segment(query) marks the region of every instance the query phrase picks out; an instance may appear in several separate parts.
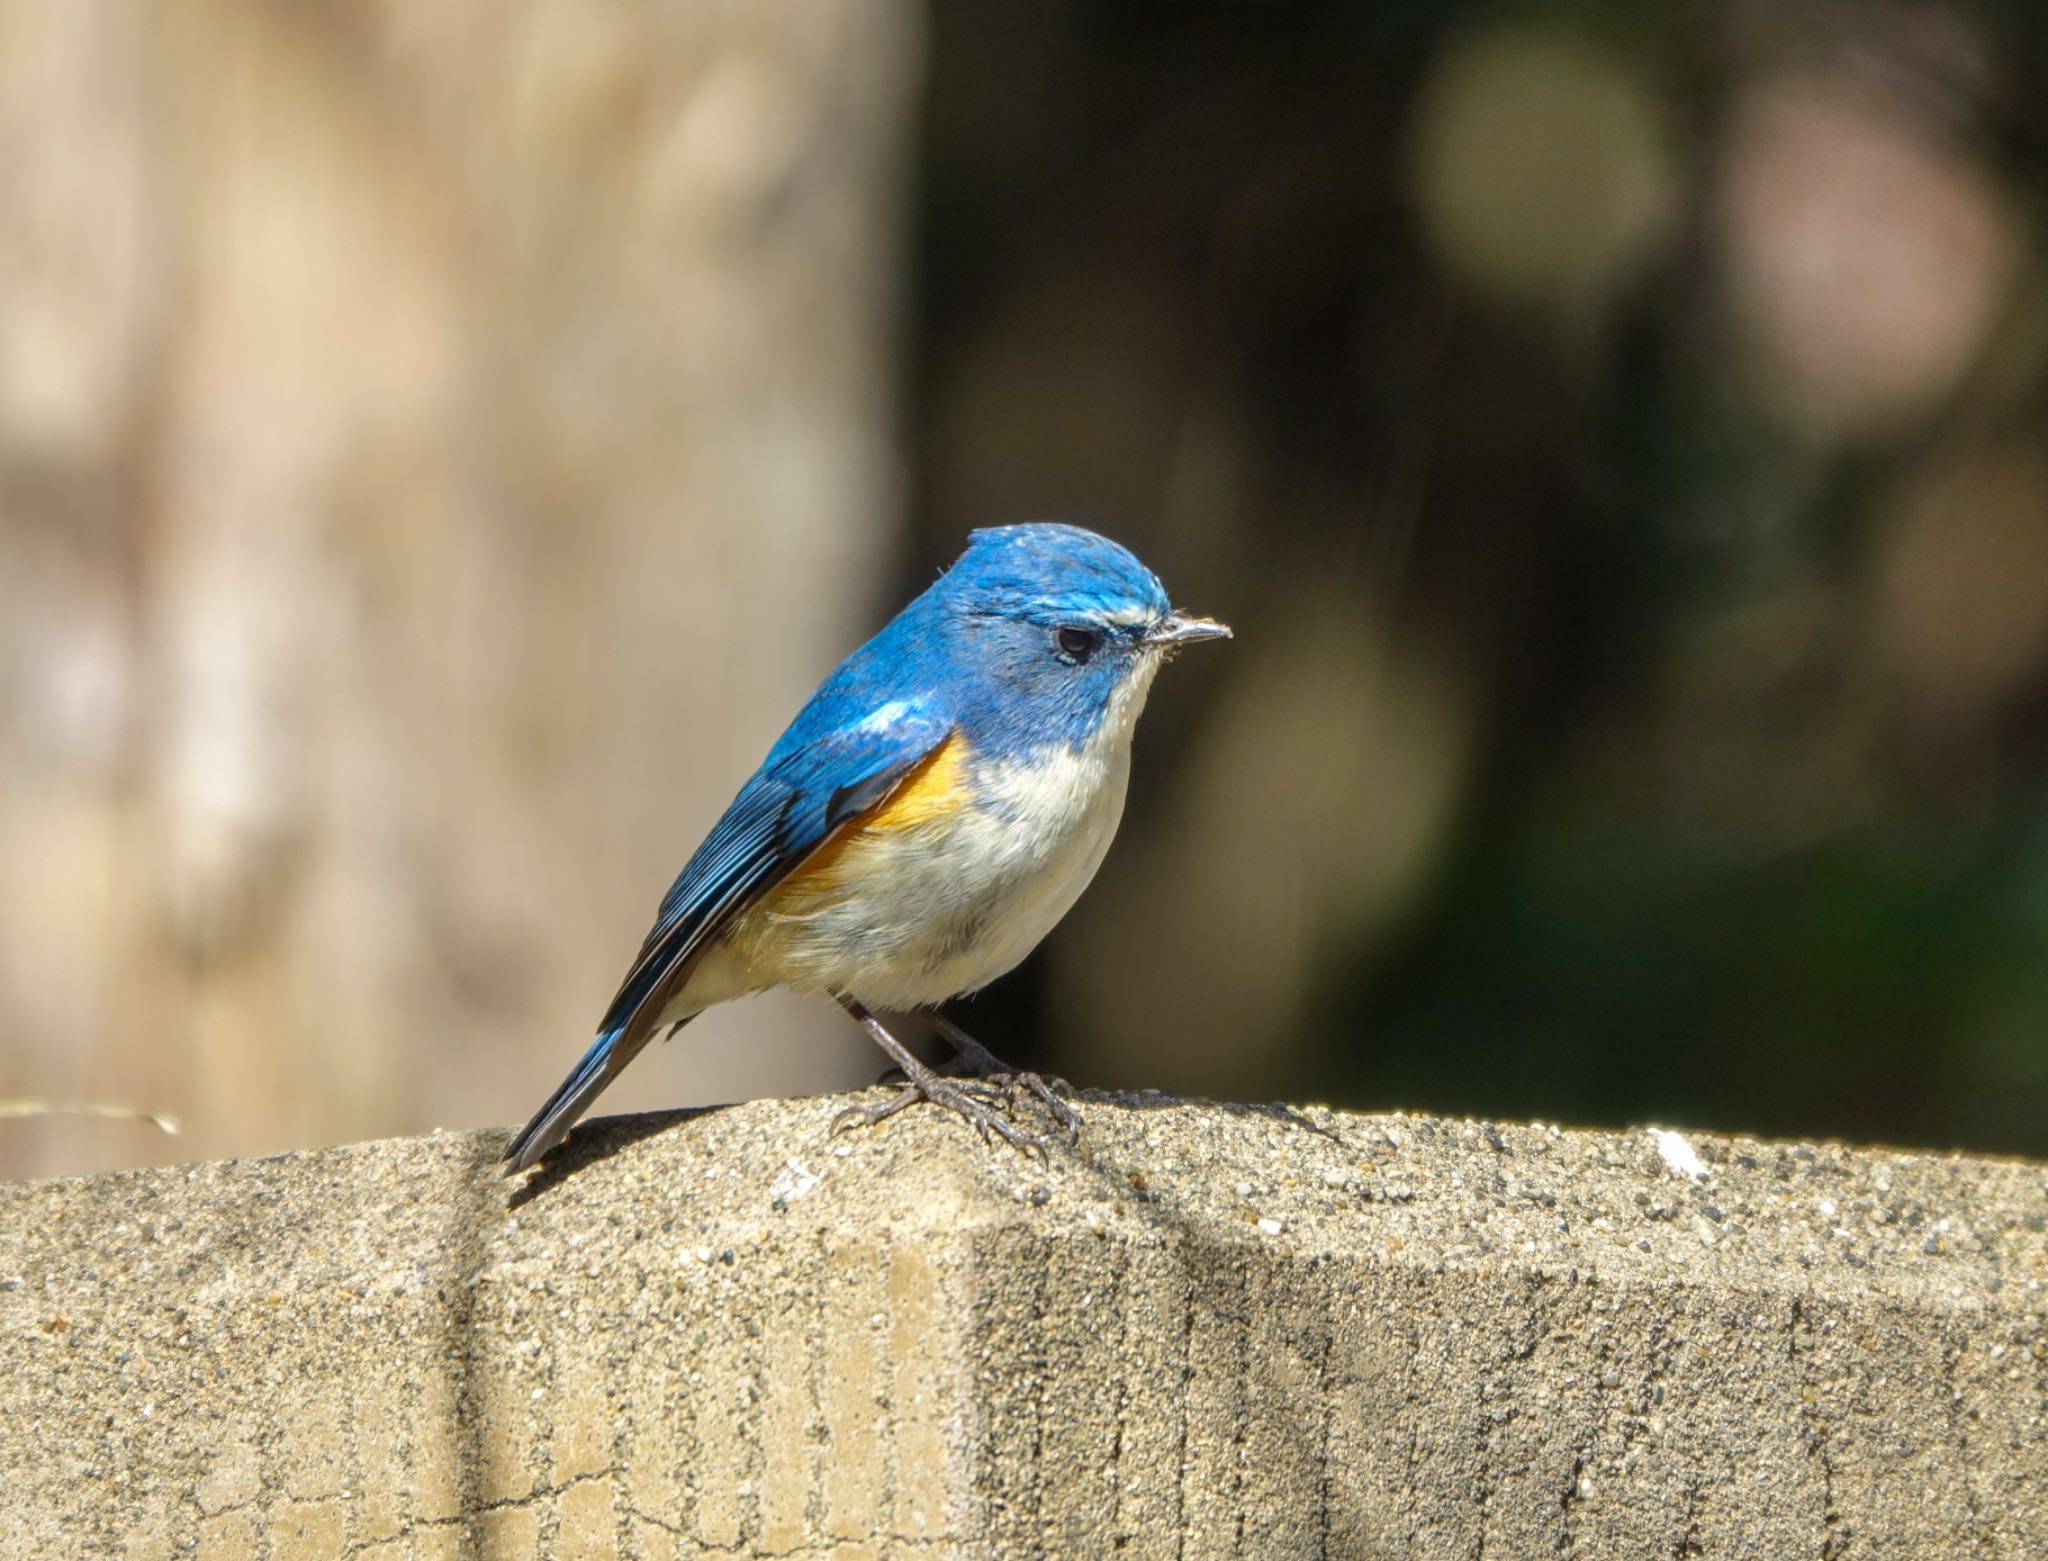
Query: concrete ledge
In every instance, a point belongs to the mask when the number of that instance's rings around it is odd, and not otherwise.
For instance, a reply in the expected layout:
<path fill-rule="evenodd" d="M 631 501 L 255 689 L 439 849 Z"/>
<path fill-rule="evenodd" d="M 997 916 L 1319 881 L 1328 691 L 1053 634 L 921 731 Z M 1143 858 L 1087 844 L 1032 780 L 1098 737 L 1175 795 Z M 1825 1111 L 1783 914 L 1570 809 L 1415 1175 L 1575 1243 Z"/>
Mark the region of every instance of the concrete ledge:
<path fill-rule="evenodd" d="M 0 1555 L 157 1557 L 1024 1554 L 1685 1557 L 2048 1556 L 2048 1167 L 1694 1136 L 1707 1176 L 1684 1175 L 1651 1137 L 1123 1096 L 1091 1098 L 1083 1147 L 1041 1170 L 927 1110 L 834 1141 L 831 1098 L 599 1123 L 520 1195 L 494 1175 L 502 1134 L 445 1135 L 259 1160 L 0 1188 Z"/>

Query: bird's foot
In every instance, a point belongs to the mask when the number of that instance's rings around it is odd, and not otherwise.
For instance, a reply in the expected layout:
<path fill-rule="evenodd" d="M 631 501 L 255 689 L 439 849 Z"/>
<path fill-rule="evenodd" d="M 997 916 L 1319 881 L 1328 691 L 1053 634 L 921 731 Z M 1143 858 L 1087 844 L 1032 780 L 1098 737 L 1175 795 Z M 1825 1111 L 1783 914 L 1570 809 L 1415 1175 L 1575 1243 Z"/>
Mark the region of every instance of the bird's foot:
<path fill-rule="evenodd" d="M 840 1002 L 893 1060 L 905 1079 L 904 1087 L 887 1101 L 844 1109 L 834 1118 L 833 1131 L 879 1123 L 920 1101 L 929 1101 L 957 1114 L 973 1125 L 987 1143 L 999 1138 L 1020 1151 L 1044 1161 L 1048 1156 L 1044 1141 L 1009 1122 L 1007 1113 L 1015 1103 L 1015 1084 L 1009 1079 L 953 1079 L 942 1077 L 907 1050 L 857 1001 L 842 995 Z"/>
<path fill-rule="evenodd" d="M 982 1083 L 1000 1089 L 1011 1106 L 1020 1090 L 1041 1102 L 1070 1145 L 1078 1141 L 1083 1118 L 1070 1102 L 1074 1087 L 1062 1077 L 1013 1068 L 943 1015 L 933 1014 L 932 1021 L 941 1034 L 956 1051 L 956 1064 Z"/>
<path fill-rule="evenodd" d="M 941 1082 L 991 1108 L 1007 1112 L 1013 1109 L 1016 1103 L 1016 1090 L 1006 1081 L 976 1078 L 951 1078 L 941 1075 Z M 893 1067 L 874 1079 L 872 1087 L 909 1086 L 910 1082 L 901 1068 Z"/>
<path fill-rule="evenodd" d="M 1013 1110 L 1017 1102 L 1019 1075 L 1009 1071 L 999 1071 L 985 1075 L 970 1073 L 964 1077 L 949 1068 L 948 1072 L 939 1075 L 959 1089 L 990 1105 L 1006 1111 Z M 871 1087 L 903 1086 L 908 1082 L 904 1069 L 893 1064 L 875 1076 Z M 1067 1088 L 1063 1080 L 1053 1079 L 1050 1084 L 1058 1088 Z"/>
<path fill-rule="evenodd" d="M 1048 1076 L 1029 1071 L 1003 1070 L 983 1076 L 978 1082 L 1000 1089 L 1012 1104 L 1019 1089 L 1041 1102 L 1055 1125 L 1070 1145 L 1078 1142 L 1083 1118 L 1066 1097 L 1072 1095 L 1072 1086 L 1058 1076 Z"/>
<path fill-rule="evenodd" d="M 1043 1162 L 1048 1156 L 1044 1141 L 1014 1125 L 1006 1115 L 1015 1097 L 1006 1086 L 990 1081 L 947 1079 L 921 1067 L 895 1095 L 882 1102 L 843 1109 L 833 1119 L 832 1132 L 874 1125 L 923 1100 L 956 1113 L 976 1128 L 985 1143 L 998 1139 Z"/>

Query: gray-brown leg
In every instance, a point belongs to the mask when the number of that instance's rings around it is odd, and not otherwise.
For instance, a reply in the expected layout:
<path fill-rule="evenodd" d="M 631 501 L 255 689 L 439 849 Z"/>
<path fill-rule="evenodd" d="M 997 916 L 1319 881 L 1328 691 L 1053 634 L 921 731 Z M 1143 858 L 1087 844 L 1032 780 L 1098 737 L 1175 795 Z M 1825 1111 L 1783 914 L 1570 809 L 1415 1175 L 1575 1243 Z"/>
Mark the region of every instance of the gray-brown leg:
<path fill-rule="evenodd" d="M 917 1059 L 864 1006 L 852 998 L 840 996 L 840 1004 L 862 1026 L 902 1072 L 907 1084 L 897 1095 L 877 1105 L 846 1108 L 833 1121 L 834 1132 L 853 1126 L 871 1126 L 922 1100 L 937 1104 L 963 1117 L 979 1131 L 985 1142 L 997 1136 L 1021 1151 L 1045 1160 L 1047 1152 L 1044 1141 L 1015 1127 L 1001 1112 L 1010 1097 L 1003 1082 L 962 1081 L 945 1079 Z"/>
<path fill-rule="evenodd" d="M 1003 1061 L 944 1015 L 932 1011 L 928 1016 L 942 1037 L 955 1049 L 957 1062 L 976 1077 L 1006 1090 L 1022 1089 L 1042 1102 L 1070 1144 L 1077 1142 L 1083 1119 L 1067 1098 L 1073 1089 L 1064 1079 L 1016 1069 Z"/>

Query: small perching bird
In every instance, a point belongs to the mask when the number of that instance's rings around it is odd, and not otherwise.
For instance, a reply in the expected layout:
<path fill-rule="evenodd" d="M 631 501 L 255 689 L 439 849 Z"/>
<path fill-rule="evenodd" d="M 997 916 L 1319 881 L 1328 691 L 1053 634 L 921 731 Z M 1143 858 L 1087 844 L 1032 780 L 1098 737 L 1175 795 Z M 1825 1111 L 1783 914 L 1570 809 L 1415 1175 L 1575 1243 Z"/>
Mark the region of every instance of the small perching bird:
<path fill-rule="evenodd" d="M 941 1105 L 1024 1150 L 1045 1148 L 1006 1116 L 1019 1088 L 1039 1098 L 1071 1139 L 1080 1123 L 1055 1082 L 1009 1068 L 943 1017 L 931 1016 L 974 1079 L 948 1078 L 925 1066 L 871 1012 L 924 1010 L 982 987 L 1018 964 L 1070 908 L 1100 866 L 1122 814 L 1134 727 L 1158 668 L 1182 645 L 1229 635 L 1223 624 L 1174 612 L 1158 579 L 1121 545 L 1073 526 L 1035 524 L 976 531 L 960 561 L 836 669 L 807 702 L 673 883 L 589 1050 L 505 1151 L 514 1171 L 543 1158 L 653 1035 L 679 1026 L 715 1004 L 778 986 L 832 997 L 868 1030 L 906 1080 L 888 1101 L 843 1111 L 835 1125 L 873 1124 L 922 1099 Z"/>

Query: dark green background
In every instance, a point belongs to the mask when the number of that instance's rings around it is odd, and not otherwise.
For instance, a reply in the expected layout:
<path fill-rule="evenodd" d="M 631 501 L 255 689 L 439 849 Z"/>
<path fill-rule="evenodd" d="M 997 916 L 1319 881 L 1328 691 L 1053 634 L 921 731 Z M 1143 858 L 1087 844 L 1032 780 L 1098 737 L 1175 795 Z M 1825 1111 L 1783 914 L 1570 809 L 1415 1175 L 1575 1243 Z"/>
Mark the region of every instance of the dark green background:
<path fill-rule="evenodd" d="M 1662 1122 L 2048 1153 L 2048 786 L 2040 670 L 2025 654 L 1990 687 L 1931 692 L 1874 610 L 1900 504 L 1933 474 L 2039 458 L 2044 372 L 2036 331 L 2048 27 L 2040 6 L 1594 5 L 1017 6 L 952 3 L 935 11 L 915 213 L 910 474 L 918 515 L 902 583 L 924 580 L 970 524 L 1056 514 L 1130 539 L 1188 605 L 1232 619 L 1238 642 L 1168 674 L 1142 736 L 1127 837 L 1105 873 L 1144 870 L 1130 830 L 1170 800 L 1226 687 L 1303 611 L 1357 612 L 1384 636 L 1395 677 L 1416 645 L 1460 669 L 1475 734 L 1458 767 L 1450 822 L 1396 906 L 1315 904 L 1320 953 L 1284 1023 L 1198 1066 L 1125 1053 L 1058 984 L 1058 959 L 1118 959 L 1146 930 L 1085 923 L 964 1015 L 984 1035 L 1091 1081 L 1587 1122 Z M 1899 415 L 1843 431 L 1776 407 L 1721 308 L 1723 216 L 1713 198 L 1744 96 L 1777 78 L 1864 93 L 1905 143 L 1994 192 L 2016 235 L 2014 275 L 1966 372 Z M 1671 217 L 1656 243 L 1601 291 L 1589 322 L 1476 285 L 1422 228 L 1411 173 L 1418 101 L 1453 52 L 1490 36 L 1584 47 L 1646 94 L 1666 127 Z M 1188 480 L 1151 453 L 1209 436 L 1151 429 L 1165 407 L 1199 405 L 1236 461 L 1231 494 L 1188 523 Z M 1971 597 L 1968 558 L 1936 580 L 1930 613 L 1967 636 L 2030 604 Z M 2048 524 L 2023 483 L 2008 526 L 1933 532 L 1930 557 L 1979 545 Z M 1341 827 L 1380 828 L 1369 794 Z"/>

